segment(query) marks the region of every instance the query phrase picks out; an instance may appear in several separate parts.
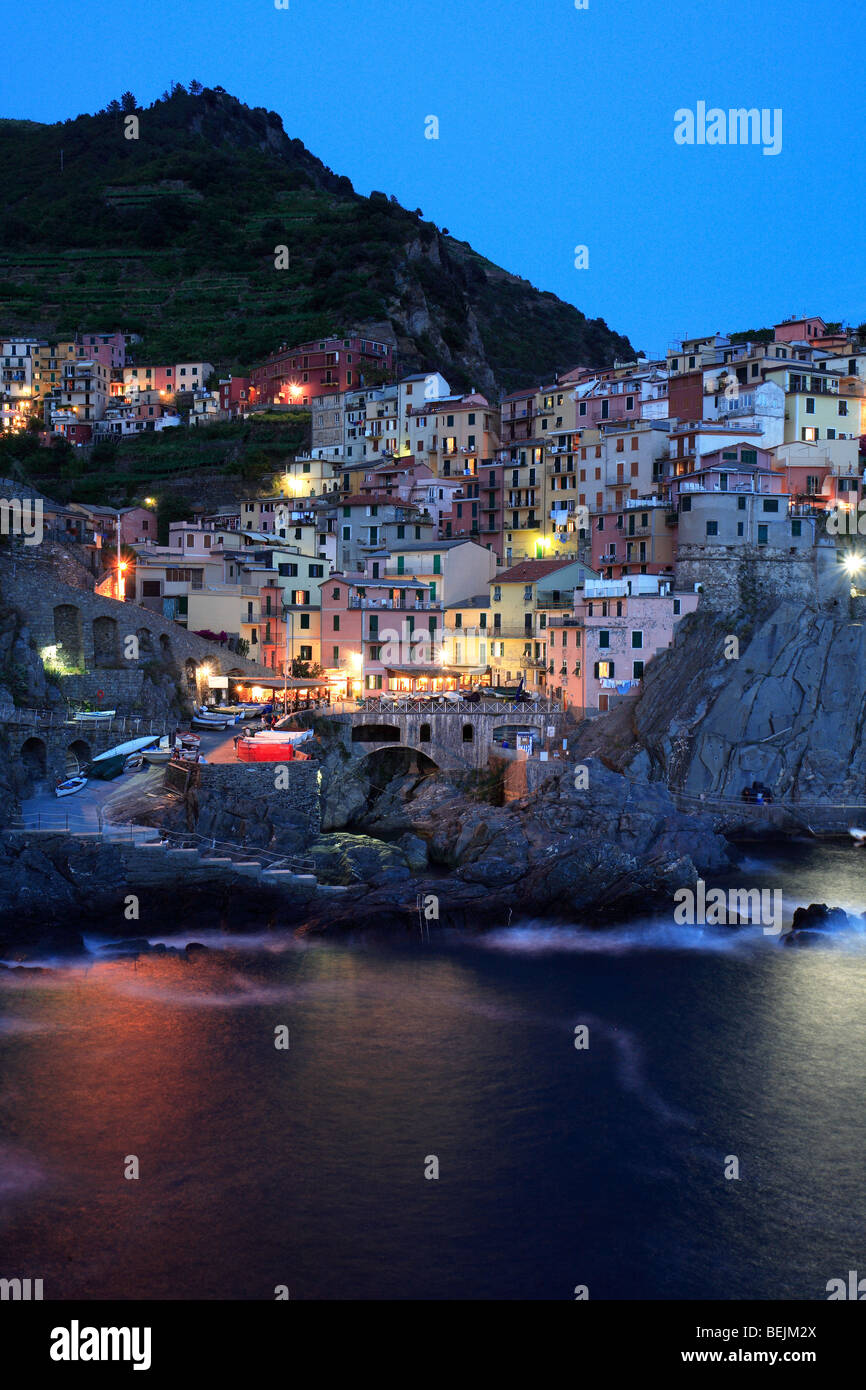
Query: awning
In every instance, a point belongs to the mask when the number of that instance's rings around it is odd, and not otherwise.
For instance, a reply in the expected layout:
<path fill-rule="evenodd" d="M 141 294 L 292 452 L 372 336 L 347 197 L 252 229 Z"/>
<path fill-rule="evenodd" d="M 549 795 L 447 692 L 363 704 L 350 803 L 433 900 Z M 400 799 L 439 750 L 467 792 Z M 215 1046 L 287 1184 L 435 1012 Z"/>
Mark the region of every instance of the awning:
<path fill-rule="evenodd" d="M 234 684 L 255 687 L 276 691 L 287 689 L 292 691 L 305 689 L 326 687 L 329 683 L 328 676 L 301 678 L 263 677 L 248 675 L 241 677 L 231 677 Z"/>

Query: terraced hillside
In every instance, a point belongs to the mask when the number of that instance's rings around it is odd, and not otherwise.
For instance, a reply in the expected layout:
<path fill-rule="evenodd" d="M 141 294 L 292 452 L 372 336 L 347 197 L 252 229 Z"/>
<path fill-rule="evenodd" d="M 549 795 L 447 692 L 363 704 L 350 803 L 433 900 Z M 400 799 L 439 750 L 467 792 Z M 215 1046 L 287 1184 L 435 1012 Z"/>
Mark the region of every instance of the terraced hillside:
<path fill-rule="evenodd" d="M 396 341 L 405 368 L 441 367 L 455 386 L 510 389 L 580 362 L 605 363 L 633 353 L 629 341 L 570 305 L 500 268 L 384 193 L 363 197 L 284 131 L 277 113 L 247 107 L 219 88 L 192 95 L 178 87 L 170 97 L 133 112 L 139 120 L 138 139 L 125 139 L 127 114 L 118 108 L 52 125 L 0 120 L 0 169 L 3 173 L 4 209 L 0 219 L 0 326 L 51 334 L 126 326 L 143 334 L 139 360 L 210 359 L 221 368 L 243 370 L 282 342 L 353 330 Z M 275 269 L 275 246 L 288 247 L 289 268 Z"/>

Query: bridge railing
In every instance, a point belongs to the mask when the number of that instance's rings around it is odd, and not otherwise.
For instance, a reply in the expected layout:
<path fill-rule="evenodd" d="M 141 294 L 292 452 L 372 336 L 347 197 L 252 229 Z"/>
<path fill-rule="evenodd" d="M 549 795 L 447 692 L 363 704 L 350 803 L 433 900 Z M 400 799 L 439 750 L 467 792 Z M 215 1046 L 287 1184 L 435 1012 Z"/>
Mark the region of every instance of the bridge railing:
<path fill-rule="evenodd" d="M 518 712 L 528 717 L 563 713 L 561 705 L 558 701 L 531 700 L 527 701 L 493 700 L 470 701 L 436 697 L 421 699 L 410 697 L 398 697 L 394 699 L 385 696 L 358 701 L 357 712 L 371 713 L 410 713 L 422 715 L 429 712 L 451 712 L 465 717 L 477 713 L 484 714 L 511 713 Z"/>

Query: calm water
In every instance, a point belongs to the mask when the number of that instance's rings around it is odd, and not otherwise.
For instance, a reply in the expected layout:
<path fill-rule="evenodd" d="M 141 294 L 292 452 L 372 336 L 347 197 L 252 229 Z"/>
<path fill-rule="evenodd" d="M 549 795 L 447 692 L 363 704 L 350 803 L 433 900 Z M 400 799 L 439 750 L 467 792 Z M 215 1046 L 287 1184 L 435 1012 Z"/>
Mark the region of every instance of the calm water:
<path fill-rule="evenodd" d="M 783 949 L 772 938 L 655 925 L 599 934 L 529 926 L 477 937 L 300 945 L 288 937 L 212 939 L 209 955 L 65 968 L 49 978 L 22 972 L 0 984 L 0 1206 L 3 1276 L 43 1277 L 46 1297 L 272 1299 L 275 1285 L 287 1284 L 292 1298 L 571 1298 L 575 1284 L 588 1284 L 591 1298 L 822 1298 L 828 1278 L 866 1267 L 866 1113 L 862 1076 L 866 1042 L 866 941 L 856 934 L 820 949 Z M 737 876 L 743 886 L 782 885 L 787 905 L 815 899 L 861 908 L 866 856 L 848 849 L 794 850 L 782 860 L 751 860 Z M 723 1178 L 725 1155 L 739 1156 L 740 1181 Z M 590 1050 L 574 1050 L 577 1024 L 590 1026 Z M 140 1180 L 123 1179 L 124 1158 L 138 1156 Z M 290 1050 L 274 1049 L 274 1028 L 290 1028 Z M 428 1154 L 439 1159 L 439 1181 L 423 1177 Z"/>

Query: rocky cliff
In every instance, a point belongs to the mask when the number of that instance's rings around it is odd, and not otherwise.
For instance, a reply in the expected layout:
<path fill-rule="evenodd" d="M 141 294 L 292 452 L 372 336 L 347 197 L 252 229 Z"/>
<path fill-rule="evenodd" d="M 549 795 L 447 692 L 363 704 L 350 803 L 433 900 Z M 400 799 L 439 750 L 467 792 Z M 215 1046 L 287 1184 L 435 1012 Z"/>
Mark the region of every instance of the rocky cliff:
<path fill-rule="evenodd" d="M 743 788 L 756 779 L 771 788 L 777 803 L 854 803 L 866 800 L 866 647 L 863 622 L 855 607 L 811 612 L 798 603 L 784 602 L 749 617 L 699 612 L 682 623 L 673 646 L 649 664 L 641 697 L 627 710 L 595 720 L 581 732 L 580 748 L 603 758 L 609 766 L 660 781 L 691 796 L 739 801 Z"/>

